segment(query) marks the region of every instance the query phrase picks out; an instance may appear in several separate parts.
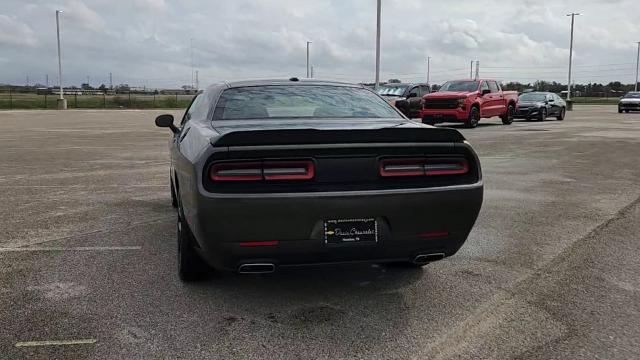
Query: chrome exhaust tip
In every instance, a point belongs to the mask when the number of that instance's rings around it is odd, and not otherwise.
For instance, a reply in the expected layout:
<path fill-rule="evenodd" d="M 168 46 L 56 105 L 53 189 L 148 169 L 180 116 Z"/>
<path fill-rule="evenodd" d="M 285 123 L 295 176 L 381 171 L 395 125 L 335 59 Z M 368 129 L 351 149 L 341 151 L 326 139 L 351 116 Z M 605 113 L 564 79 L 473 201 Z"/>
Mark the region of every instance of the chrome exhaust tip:
<path fill-rule="evenodd" d="M 246 264 L 243 264 L 238 267 L 238 274 L 264 274 L 271 273 L 275 272 L 276 266 L 272 263 L 250 263 Z"/>
<path fill-rule="evenodd" d="M 415 264 L 422 265 L 441 260 L 445 258 L 445 254 L 443 253 L 435 253 L 431 254 L 421 254 L 416 256 L 413 261 Z"/>

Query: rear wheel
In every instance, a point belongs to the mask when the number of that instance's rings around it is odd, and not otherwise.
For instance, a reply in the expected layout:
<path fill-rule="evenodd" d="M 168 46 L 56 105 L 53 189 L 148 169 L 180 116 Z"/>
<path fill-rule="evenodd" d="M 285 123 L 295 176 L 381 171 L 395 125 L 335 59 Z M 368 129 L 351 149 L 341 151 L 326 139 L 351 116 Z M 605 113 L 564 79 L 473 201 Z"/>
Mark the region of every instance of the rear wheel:
<path fill-rule="evenodd" d="M 480 112 L 478 107 L 477 106 L 473 106 L 470 111 L 469 116 L 466 122 L 465 123 L 465 127 L 470 128 L 476 128 L 480 119 Z"/>
<path fill-rule="evenodd" d="M 538 121 L 543 121 L 547 118 L 548 114 L 547 113 L 547 109 L 545 108 L 541 108 L 539 112 Z"/>
<path fill-rule="evenodd" d="M 560 111 L 556 119 L 560 121 L 564 120 L 566 115 L 566 108 L 563 107 Z"/>
<path fill-rule="evenodd" d="M 625 113 L 629 113 L 631 111 L 629 110 L 624 110 Z"/>
<path fill-rule="evenodd" d="M 170 183 L 170 189 L 171 195 L 172 207 L 176 208 L 178 207 L 178 203 L 174 186 L 173 181 L 171 178 Z"/>
<path fill-rule="evenodd" d="M 505 125 L 509 125 L 513 123 L 515 110 L 514 106 L 510 104 L 508 107 L 506 112 L 501 119 L 502 119 L 502 123 Z"/>
<path fill-rule="evenodd" d="M 177 223 L 178 253 L 178 273 L 181 280 L 187 282 L 200 280 L 206 277 L 210 269 L 207 265 L 197 253 L 194 248 L 195 240 L 186 222 L 179 217 Z"/>
<path fill-rule="evenodd" d="M 618 113 L 623 113 L 623 111 L 619 106 L 618 111 Z"/>

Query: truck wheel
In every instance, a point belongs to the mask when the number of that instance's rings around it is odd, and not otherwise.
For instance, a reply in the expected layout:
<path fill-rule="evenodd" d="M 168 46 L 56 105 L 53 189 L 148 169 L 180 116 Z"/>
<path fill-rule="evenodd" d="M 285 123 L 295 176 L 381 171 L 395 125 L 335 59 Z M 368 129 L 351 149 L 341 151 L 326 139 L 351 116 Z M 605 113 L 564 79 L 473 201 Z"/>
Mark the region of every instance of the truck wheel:
<path fill-rule="evenodd" d="M 544 121 L 547 117 L 547 109 L 545 108 L 541 108 L 539 112 L 538 121 Z"/>
<path fill-rule="evenodd" d="M 469 116 L 466 122 L 465 123 L 465 127 L 468 128 L 476 128 L 480 119 L 480 112 L 477 106 L 473 106 L 470 111 Z"/>
<path fill-rule="evenodd" d="M 515 110 L 514 106 L 510 104 L 508 107 L 506 112 L 502 118 L 501 116 L 502 122 L 505 125 L 510 125 L 512 124 L 514 120 L 514 116 Z"/>
<path fill-rule="evenodd" d="M 618 113 L 621 113 L 619 114 L 623 113 L 623 111 L 619 106 L 618 109 Z"/>
<path fill-rule="evenodd" d="M 557 120 L 561 121 L 565 119 L 566 113 L 566 108 L 563 107 L 560 112 L 556 118 Z"/>

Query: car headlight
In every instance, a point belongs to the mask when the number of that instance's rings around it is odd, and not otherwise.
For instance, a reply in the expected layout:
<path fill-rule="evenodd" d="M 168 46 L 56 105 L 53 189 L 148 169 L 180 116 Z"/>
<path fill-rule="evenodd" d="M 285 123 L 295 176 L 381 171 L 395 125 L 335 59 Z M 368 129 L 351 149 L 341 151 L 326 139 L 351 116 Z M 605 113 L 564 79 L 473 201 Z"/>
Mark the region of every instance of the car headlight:
<path fill-rule="evenodd" d="M 463 108 L 465 104 L 466 100 L 466 98 L 461 98 L 459 99 L 458 99 L 457 103 L 458 107 L 459 107 Z"/>

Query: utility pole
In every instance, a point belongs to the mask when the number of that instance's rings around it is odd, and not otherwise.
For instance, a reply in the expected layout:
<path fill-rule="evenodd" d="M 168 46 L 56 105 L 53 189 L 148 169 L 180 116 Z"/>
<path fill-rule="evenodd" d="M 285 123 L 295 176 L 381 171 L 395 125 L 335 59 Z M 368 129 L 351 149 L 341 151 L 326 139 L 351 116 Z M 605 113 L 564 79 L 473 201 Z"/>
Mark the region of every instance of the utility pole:
<path fill-rule="evenodd" d="M 474 62 L 475 61 L 471 60 L 470 73 L 470 77 L 468 78 L 473 79 L 474 75 L 473 77 L 473 66 Z"/>
<path fill-rule="evenodd" d="M 48 89 L 49 85 L 49 76 L 50 75 L 46 74 L 46 86 Z"/>
<path fill-rule="evenodd" d="M 195 90 L 198 91 L 199 89 L 199 78 L 198 76 L 199 74 L 198 70 L 195 70 Z"/>
<path fill-rule="evenodd" d="M 381 26 L 381 0 L 377 0 L 377 20 L 376 43 L 376 55 L 375 78 L 375 90 L 378 90 L 380 81 L 380 48 Z"/>
<path fill-rule="evenodd" d="M 638 86 L 640 67 L 640 42 L 637 42 L 638 46 L 637 61 L 636 72 L 635 89 L 636 93 L 638 90 Z"/>
<path fill-rule="evenodd" d="M 89 88 L 90 86 L 90 76 L 87 75 L 87 84 Z"/>
<path fill-rule="evenodd" d="M 26 87 L 29 87 L 29 77 L 27 74 L 26 79 Z"/>
<path fill-rule="evenodd" d="M 572 13 L 570 14 L 565 15 L 567 16 L 571 16 L 571 29 L 570 44 L 569 67 L 568 79 L 567 94 L 567 100 L 571 100 L 571 95 L 572 67 L 572 58 L 573 52 L 574 30 L 574 24 L 575 16 L 580 15 L 582 14 L 578 13 Z"/>
<path fill-rule="evenodd" d="M 476 61 L 475 78 L 476 81 L 480 79 L 480 62 L 478 61 Z"/>
<path fill-rule="evenodd" d="M 430 83 L 430 61 L 431 57 L 427 57 L 427 85 L 431 84 Z"/>
<path fill-rule="evenodd" d="M 307 41 L 306 44 L 306 78 L 310 78 L 310 44 L 312 43 L 311 41 Z"/>
<path fill-rule="evenodd" d="M 67 104 L 66 99 L 64 99 L 63 91 L 62 78 L 61 52 L 60 40 L 59 19 L 59 14 L 62 13 L 62 10 L 56 10 L 56 19 L 57 41 L 58 57 L 59 69 L 59 73 L 58 77 L 59 81 L 59 98 L 57 102 L 59 110 L 64 110 L 67 108 Z"/>
<path fill-rule="evenodd" d="M 112 74 L 110 71 L 109 75 L 109 79 L 110 89 L 113 89 L 113 83 Z"/>
<path fill-rule="evenodd" d="M 195 88 L 194 87 L 194 70 L 193 51 L 193 38 L 190 38 L 190 58 L 191 76 L 191 89 Z"/>

